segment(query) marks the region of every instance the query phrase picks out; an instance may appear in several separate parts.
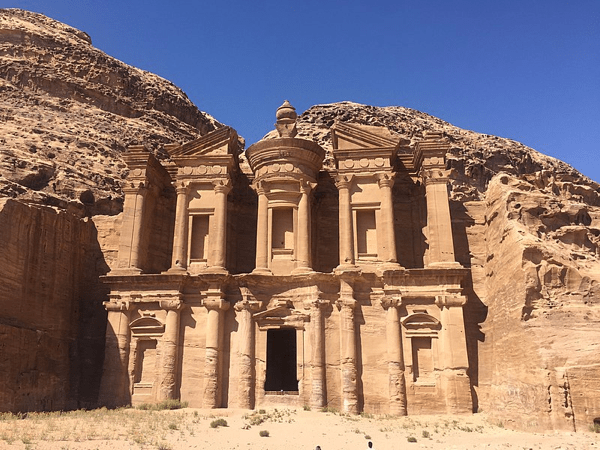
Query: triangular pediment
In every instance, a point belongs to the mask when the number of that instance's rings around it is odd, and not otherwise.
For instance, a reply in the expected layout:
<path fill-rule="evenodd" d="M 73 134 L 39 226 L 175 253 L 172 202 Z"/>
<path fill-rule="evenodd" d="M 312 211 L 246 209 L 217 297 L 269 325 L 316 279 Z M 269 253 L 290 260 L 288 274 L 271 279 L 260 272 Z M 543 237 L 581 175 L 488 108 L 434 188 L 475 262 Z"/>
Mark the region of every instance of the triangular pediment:
<path fill-rule="evenodd" d="M 353 124 L 338 122 L 331 128 L 332 134 L 332 141 L 334 150 L 343 150 L 373 148 L 394 148 L 399 143 L 400 139 L 398 136 L 394 136 L 386 127 L 382 127 Z"/>
<path fill-rule="evenodd" d="M 175 159 L 182 158 L 191 158 L 203 156 L 218 156 L 233 155 L 239 153 L 238 138 L 236 131 L 229 127 L 222 127 L 194 140 L 177 147 L 166 148 L 171 157 Z"/>

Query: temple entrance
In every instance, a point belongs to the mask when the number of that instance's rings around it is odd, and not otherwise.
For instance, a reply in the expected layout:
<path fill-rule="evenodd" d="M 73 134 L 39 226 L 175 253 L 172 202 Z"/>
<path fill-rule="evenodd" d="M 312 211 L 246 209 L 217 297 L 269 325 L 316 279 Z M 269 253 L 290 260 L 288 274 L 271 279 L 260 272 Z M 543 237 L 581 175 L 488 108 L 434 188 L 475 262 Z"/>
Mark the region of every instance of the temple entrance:
<path fill-rule="evenodd" d="M 296 329 L 288 328 L 272 329 L 267 330 L 267 363 L 265 384 L 264 388 L 266 392 L 271 391 L 289 391 L 298 392 L 297 367 L 296 356 L 297 352 Z"/>

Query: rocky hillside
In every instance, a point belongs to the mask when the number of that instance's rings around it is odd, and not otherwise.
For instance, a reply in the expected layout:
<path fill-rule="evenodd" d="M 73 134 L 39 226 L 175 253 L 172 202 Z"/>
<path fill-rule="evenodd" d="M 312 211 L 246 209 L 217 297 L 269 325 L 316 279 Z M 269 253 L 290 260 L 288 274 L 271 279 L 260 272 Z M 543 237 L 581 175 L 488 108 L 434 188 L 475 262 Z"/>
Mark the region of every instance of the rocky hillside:
<path fill-rule="evenodd" d="M 91 39 L 86 33 L 39 14 L 16 9 L 0 9 L 0 121 L 2 132 L 0 139 L 0 196 L 14 197 L 81 211 L 86 204 L 89 213 L 117 212 L 120 208 L 120 185 L 127 172 L 120 155 L 129 144 L 144 143 L 162 157 L 161 148 L 166 143 L 187 141 L 221 126 L 214 118 L 198 109 L 179 88 L 163 78 L 120 62 L 94 47 Z"/>

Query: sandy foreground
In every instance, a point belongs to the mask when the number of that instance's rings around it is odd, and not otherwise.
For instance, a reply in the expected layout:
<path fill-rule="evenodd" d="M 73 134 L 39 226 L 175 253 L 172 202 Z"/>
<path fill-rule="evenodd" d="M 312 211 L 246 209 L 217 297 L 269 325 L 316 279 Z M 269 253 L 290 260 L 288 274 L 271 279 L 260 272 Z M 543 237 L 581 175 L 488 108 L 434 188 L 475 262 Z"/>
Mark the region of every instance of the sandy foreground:
<path fill-rule="evenodd" d="M 600 434 L 586 430 L 581 432 L 524 433 L 507 429 L 500 423 L 490 423 L 483 414 L 468 416 L 414 416 L 399 418 L 372 416 L 348 416 L 333 412 L 309 411 L 284 408 L 263 410 L 252 412 L 237 410 L 207 410 L 186 408 L 173 411 L 142 411 L 133 409 L 82 411 L 67 413 L 30 414 L 24 418 L 11 415 L 0 415 L 0 449 L 70 449 L 102 450 L 149 449 L 168 450 L 191 449 L 299 449 L 314 450 L 318 444 L 322 450 L 347 449 L 368 449 L 368 441 L 372 440 L 374 449 L 542 449 L 561 450 L 600 449 Z M 211 427 L 211 423 L 220 418 L 227 422 L 227 426 Z M 409 442 L 409 438 L 414 438 L 415 442 Z"/>

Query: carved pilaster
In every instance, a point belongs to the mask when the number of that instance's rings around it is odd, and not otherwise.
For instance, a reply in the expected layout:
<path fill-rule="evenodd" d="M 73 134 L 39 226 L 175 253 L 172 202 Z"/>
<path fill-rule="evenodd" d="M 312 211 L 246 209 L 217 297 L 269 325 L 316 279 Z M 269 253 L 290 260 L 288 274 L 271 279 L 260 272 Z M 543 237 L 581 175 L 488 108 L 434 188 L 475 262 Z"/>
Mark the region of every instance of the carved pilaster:
<path fill-rule="evenodd" d="M 298 206 L 298 223 L 297 254 L 297 266 L 292 273 L 307 273 L 312 272 L 310 249 L 310 227 L 311 223 L 310 214 L 310 194 L 314 184 L 304 180 L 300 180 L 300 189 L 301 195 Z"/>
<path fill-rule="evenodd" d="M 395 263 L 397 263 L 396 241 L 395 237 L 394 220 L 394 214 L 392 190 L 394 184 L 394 180 L 392 174 L 385 173 L 377 175 L 377 179 L 381 194 L 381 234 L 384 239 L 384 255 L 382 255 L 384 261 L 393 264 L 397 268 L 401 267 Z"/>
<path fill-rule="evenodd" d="M 325 337 L 325 327 L 323 310 L 329 306 L 331 302 L 319 298 L 319 292 L 316 292 L 315 297 L 311 301 L 305 302 L 304 307 L 310 311 L 311 321 L 312 356 L 311 361 L 312 388 L 311 397 L 311 407 L 316 408 L 323 408 L 327 403 L 326 378 Z"/>
<path fill-rule="evenodd" d="M 339 269 L 355 266 L 354 249 L 354 243 L 352 219 L 352 210 L 350 194 L 350 189 L 352 181 L 352 175 L 338 175 L 335 179 L 339 194 L 339 242 L 340 260 Z"/>
<path fill-rule="evenodd" d="M 340 277 L 340 294 L 339 299 L 336 304 L 340 312 L 341 346 L 341 363 L 342 385 L 342 408 L 343 412 L 353 414 L 358 414 L 358 400 L 357 379 L 358 375 L 356 363 L 356 341 L 355 308 L 358 302 L 354 299 L 353 292 L 352 278 Z"/>
<path fill-rule="evenodd" d="M 214 189 L 216 198 L 215 203 L 215 212 L 210 234 L 210 242 L 212 243 L 209 258 L 209 269 L 213 272 L 227 272 L 225 267 L 226 263 L 226 241 L 227 219 L 227 196 L 231 189 L 231 184 L 228 178 L 213 181 Z"/>
<path fill-rule="evenodd" d="M 178 298 L 173 300 L 166 300 L 160 301 L 160 307 L 167 311 L 166 322 L 161 344 L 162 352 L 162 359 L 161 374 L 159 388 L 159 397 L 161 400 L 170 399 L 177 399 L 177 394 L 178 364 L 179 332 L 180 314 L 183 304 Z"/>
<path fill-rule="evenodd" d="M 395 415 L 407 415 L 407 401 L 404 360 L 401 335 L 401 331 L 398 308 L 401 304 L 401 298 L 397 297 L 385 296 L 381 302 L 382 307 L 386 310 L 386 335 L 388 366 L 389 384 L 390 412 Z"/>
<path fill-rule="evenodd" d="M 229 308 L 229 303 L 223 299 L 223 293 L 218 289 L 211 289 L 206 293 L 206 297 L 203 301 L 203 306 L 206 307 L 208 313 L 206 329 L 205 372 L 204 408 L 216 408 L 221 406 L 221 386 L 220 381 L 222 378 L 222 332 L 223 312 Z"/>
<path fill-rule="evenodd" d="M 268 207 L 267 188 L 264 182 L 259 182 L 254 187 L 258 196 L 257 230 L 256 259 L 256 266 L 252 273 L 267 274 L 271 274 L 268 261 L 269 250 L 268 233 Z"/>
<path fill-rule="evenodd" d="M 188 235 L 188 196 L 189 186 L 187 182 L 178 182 L 176 185 L 177 198 L 176 209 L 176 216 L 174 234 L 172 264 L 168 272 L 187 272 L 187 257 Z"/>
<path fill-rule="evenodd" d="M 260 302 L 252 299 L 251 295 L 247 288 L 242 287 L 242 300 L 236 303 L 234 307 L 239 326 L 238 331 L 239 340 L 238 345 L 239 369 L 239 380 L 238 389 L 241 408 L 250 409 L 254 408 L 254 382 L 255 378 L 254 369 L 254 324 L 252 318 L 252 314 L 260 309 Z"/>

